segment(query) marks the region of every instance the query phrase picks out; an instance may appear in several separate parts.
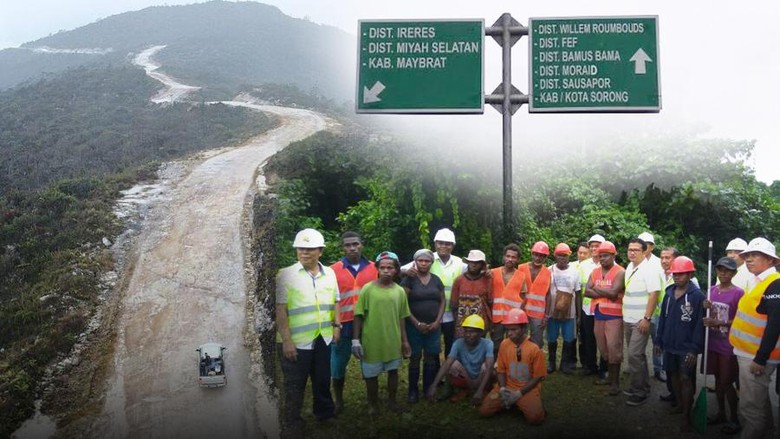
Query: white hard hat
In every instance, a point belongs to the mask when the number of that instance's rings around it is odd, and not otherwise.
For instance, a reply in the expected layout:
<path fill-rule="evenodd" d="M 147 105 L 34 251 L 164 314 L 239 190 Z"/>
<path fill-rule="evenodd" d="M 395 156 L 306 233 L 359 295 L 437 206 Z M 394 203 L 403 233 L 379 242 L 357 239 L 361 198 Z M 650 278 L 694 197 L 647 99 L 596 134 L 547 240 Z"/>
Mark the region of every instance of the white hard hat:
<path fill-rule="evenodd" d="M 593 237 L 592 235 L 588 241 L 588 245 L 589 244 L 592 242 L 597 242 L 602 243 L 606 241 L 606 240 L 602 235 L 598 234 L 594 234 Z"/>
<path fill-rule="evenodd" d="M 638 238 L 642 240 L 647 243 L 655 244 L 653 235 L 648 232 L 644 232 L 640 234 L 639 234 Z"/>
<path fill-rule="evenodd" d="M 293 248 L 321 248 L 325 247 L 325 243 L 323 235 L 318 231 L 312 228 L 308 228 L 302 230 L 297 233 L 293 243 Z"/>
<path fill-rule="evenodd" d="M 447 228 L 442 229 L 438 230 L 434 237 L 433 241 L 450 242 L 455 244 L 455 237 L 454 232 Z"/>
<path fill-rule="evenodd" d="M 744 240 L 740 238 L 735 238 L 730 241 L 726 247 L 725 251 L 744 251 L 748 246 L 747 242 Z"/>
<path fill-rule="evenodd" d="M 761 237 L 752 239 L 745 250 L 740 253 L 740 256 L 750 252 L 759 252 L 771 257 L 775 259 L 780 259 L 776 254 L 776 249 L 774 245 L 769 241 L 764 238 Z"/>
<path fill-rule="evenodd" d="M 468 254 L 468 256 L 463 258 L 466 262 L 486 262 L 486 257 L 484 253 L 480 250 L 470 250 Z"/>

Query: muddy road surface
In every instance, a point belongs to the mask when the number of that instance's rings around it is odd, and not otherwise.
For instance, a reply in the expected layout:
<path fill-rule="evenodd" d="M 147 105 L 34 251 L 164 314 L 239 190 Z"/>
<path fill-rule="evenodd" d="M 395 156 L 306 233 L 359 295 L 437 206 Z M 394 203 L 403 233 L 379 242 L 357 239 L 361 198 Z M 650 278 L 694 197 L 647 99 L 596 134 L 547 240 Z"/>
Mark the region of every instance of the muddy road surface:
<path fill-rule="evenodd" d="M 151 208 L 127 267 L 127 287 L 123 294 L 117 328 L 113 370 L 109 375 L 103 412 L 92 424 L 89 436 L 98 438 L 218 438 L 273 437 L 278 435 L 275 403 L 259 376 L 260 365 L 250 362 L 250 354 L 258 349 L 249 302 L 253 286 L 247 284 L 246 266 L 249 230 L 243 225 L 256 172 L 266 159 L 290 143 L 307 137 L 326 128 L 326 119 L 310 111 L 232 101 L 224 103 L 277 114 L 281 125 L 243 146 L 217 154 L 197 165 L 171 188 L 166 201 Z M 216 390 L 198 387 L 198 358 L 195 349 L 207 341 L 225 345 L 227 385 Z"/>
<path fill-rule="evenodd" d="M 245 281 L 245 249 L 242 219 L 257 166 L 288 143 L 307 137 L 326 126 L 322 117 L 308 111 L 255 106 L 259 109 L 281 115 L 282 125 L 244 146 L 212 157 L 196 167 L 174 187 L 168 203 L 155 205 L 137 242 L 136 259 L 121 306 L 113 373 L 109 380 L 104 412 L 94 430 L 94 437 L 190 437 L 257 437 L 278 431 L 274 412 L 249 358 L 257 338 L 246 333 L 252 329 L 247 303 L 251 288 Z M 217 389 L 201 389 L 197 382 L 197 346 L 210 340 L 225 345 L 227 386 Z M 237 102 L 233 105 L 252 105 Z"/>

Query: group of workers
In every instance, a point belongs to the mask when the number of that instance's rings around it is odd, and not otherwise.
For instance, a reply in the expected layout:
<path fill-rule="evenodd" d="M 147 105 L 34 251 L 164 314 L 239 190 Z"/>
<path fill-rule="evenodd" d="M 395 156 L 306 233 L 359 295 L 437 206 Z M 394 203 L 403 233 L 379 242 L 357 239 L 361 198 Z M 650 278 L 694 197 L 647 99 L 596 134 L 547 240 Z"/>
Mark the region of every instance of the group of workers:
<path fill-rule="evenodd" d="M 616 263 L 617 247 L 598 233 L 576 247 L 576 260 L 571 262 L 572 248 L 560 242 L 553 249 L 554 264 L 546 266 L 551 248 L 543 241 L 532 244 L 530 261 L 520 264 L 520 248 L 514 243 L 503 248 L 503 266 L 490 269 L 484 252 L 472 249 L 464 259 L 453 255 L 456 235 L 446 227 L 434 235 L 434 251 L 420 248 L 403 267 L 396 253 L 384 250 L 372 262 L 363 256 L 362 237 L 353 231 L 342 234 L 343 258 L 327 268 L 319 260 L 325 245 L 323 235 L 313 229 L 300 230 L 293 243 L 299 262 L 278 272 L 276 283 L 276 318 L 284 387 L 283 419 L 286 430 L 295 431 L 304 427 L 301 415 L 307 379 L 312 379 L 314 419 L 327 423 L 344 409 L 344 385 L 349 358 L 358 357 L 365 382 L 370 415 L 379 412 L 378 376 L 386 371 L 389 409 L 400 412 L 407 409 L 397 402 L 398 371 L 404 358 L 409 358 L 407 403 L 415 403 L 423 396 L 433 401 L 447 398 L 454 402 L 469 398 L 483 417 L 516 406 L 530 425 L 542 423 L 546 415 L 541 396 L 541 380 L 558 370 L 569 375 L 576 370 L 578 353 L 583 375 L 594 375 L 596 384 L 606 385 L 605 396 L 626 395 L 625 404 L 638 407 L 650 399 L 650 375 L 646 353 L 648 340 L 652 340 L 654 377 L 667 383 L 668 393 L 660 398 L 673 404 L 670 413 L 682 413 L 681 431 L 689 430 L 698 356 L 707 350 L 706 373 L 715 375 L 718 413 L 709 423 L 723 423 L 723 433 L 742 433 L 743 437 L 761 437 L 772 423 L 769 395 L 770 378 L 780 360 L 780 276 L 774 268 L 780 261 L 771 242 L 763 238 L 732 240 L 715 266 L 718 280 L 706 296 L 699 287 L 693 261 L 670 246 L 662 249 L 659 257 L 654 254 L 655 238 L 647 232 L 629 240 L 626 252 L 629 263 L 625 268 Z M 624 390 L 619 379 L 625 349 L 630 381 Z M 546 330 L 547 360 L 542 349 Z M 740 385 L 738 408 L 735 383 Z M 558 338 L 563 340 L 558 361 Z M 445 362 L 440 360 L 443 339 Z"/>

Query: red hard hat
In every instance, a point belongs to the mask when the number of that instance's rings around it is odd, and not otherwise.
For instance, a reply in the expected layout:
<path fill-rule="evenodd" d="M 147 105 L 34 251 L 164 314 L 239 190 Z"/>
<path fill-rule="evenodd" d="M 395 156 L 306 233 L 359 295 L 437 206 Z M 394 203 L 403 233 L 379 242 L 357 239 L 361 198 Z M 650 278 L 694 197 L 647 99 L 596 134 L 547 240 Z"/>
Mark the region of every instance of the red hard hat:
<path fill-rule="evenodd" d="M 613 254 L 617 254 L 617 251 L 615 246 L 612 242 L 608 241 L 603 241 L 599 246 L 597 250 L 597 254 L 608 253 Z"/>
<path fill-rule="evenodd" d="M 554 254 L 557 255 L 571 255 L 572 252 L 569 246 L 565 243 L 560 243 L 555 246 L 554 250 Z"/>
<path fill-rule="evenodd" d="M 529 320 L 525 312 L 518 308 L 511 308 L 506 317 L 500 322 L 504 325 L 519 324 L 528 324 Z"/>
<path fill-rule="evenodd" d="M 539 242 L 534 243 L 531 249 L 532 254 L 533 253 L 538 253 L 546 255 L 549 255 L 549 247 L 546 243 L 542 241 L 537 241 Z"/>
<path fill-rule="evenodd" d="M 685 256 L 681 256 L 674 258 L 671 263 L 669 272 L 673 274 L 676 273 L 686 273 L 695 271 L 694 263 L 691 259 Z"/>

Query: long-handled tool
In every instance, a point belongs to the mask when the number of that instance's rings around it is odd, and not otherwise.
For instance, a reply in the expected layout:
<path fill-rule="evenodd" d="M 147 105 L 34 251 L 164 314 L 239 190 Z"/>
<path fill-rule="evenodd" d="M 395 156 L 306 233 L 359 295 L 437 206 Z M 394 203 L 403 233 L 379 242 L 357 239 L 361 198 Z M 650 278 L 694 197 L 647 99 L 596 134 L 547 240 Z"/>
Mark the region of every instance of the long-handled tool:
<path fill-rule="evenodd" d="M 694 430 L 701 434 L 706 434 L 708 413 L 707 402 L 707 376 L 706 372 L 709 331 L 708 327 L 705 331 L 704 351 L 702 358 L 702 372 L 704 375 L 703 383 L 691 413 L 691 423 Z M 709 240 L 708 249 L 707 286 L 706 295 L 708 302 L 710 299 L 710 292 L 712 284 L 712 277 L 711 273 L 712 267 L 712 261 L 713 243 Z M 706 317 L 710 316 L 710 309 L 707 309 Z"/>

